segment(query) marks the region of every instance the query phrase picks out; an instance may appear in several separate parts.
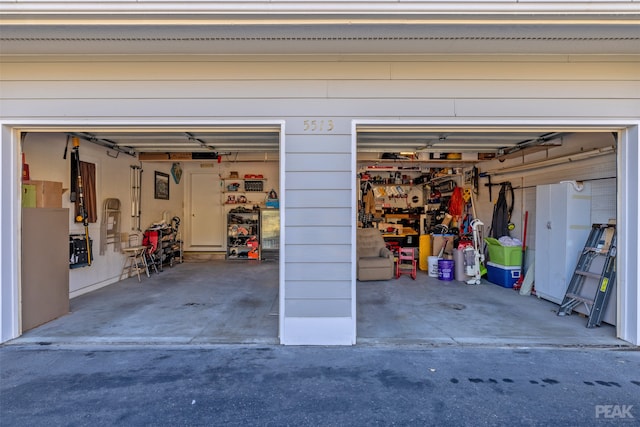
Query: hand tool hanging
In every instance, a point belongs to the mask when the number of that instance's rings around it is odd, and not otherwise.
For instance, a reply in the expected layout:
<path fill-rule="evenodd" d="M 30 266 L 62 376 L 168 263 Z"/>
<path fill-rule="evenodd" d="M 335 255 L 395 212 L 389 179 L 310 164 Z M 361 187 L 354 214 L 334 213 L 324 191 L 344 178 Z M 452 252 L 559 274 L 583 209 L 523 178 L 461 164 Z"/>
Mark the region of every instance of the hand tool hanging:
<path fill-rule="evenodd" d="M 76 218 L 76 222 L 83 222 L 84 230 L 87 252 L 87 263 L 90 267 L 92 260 L 91 246 L 88 225 L 88 217 L 84 198 L 80 162 L 79 149 L 80 143 L 78 137 L 72 137 L 73 149 L 76 164 L 77 176 L 77 194 L 79 205 L 79 212 Z"/>

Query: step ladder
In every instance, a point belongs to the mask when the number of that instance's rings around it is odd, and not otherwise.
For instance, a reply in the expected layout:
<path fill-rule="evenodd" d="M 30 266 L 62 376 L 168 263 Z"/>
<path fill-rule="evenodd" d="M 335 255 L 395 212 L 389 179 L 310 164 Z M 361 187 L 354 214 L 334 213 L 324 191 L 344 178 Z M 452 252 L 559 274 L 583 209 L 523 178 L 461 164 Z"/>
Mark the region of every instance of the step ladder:
<path fill-rule="evenodd" d="M 592 228 L 588 237 L 584 248 L 579 258 L 573 275 L 568 286 L 567 291 L 558 311 L 558 316 L 570 315 L 574 309 L 581 304 L 585 305 L 588 315 L 587 328 L 592 328 L 600 325 L 616 276 L 616 224 L 592 224 Z M 593 297 L 584 296 L 583 288 L 586 280 L 597 280 L 597 288 Z M 601 271 L 590 271 L 593 260 L 599 257 L 605 257 Z"/>

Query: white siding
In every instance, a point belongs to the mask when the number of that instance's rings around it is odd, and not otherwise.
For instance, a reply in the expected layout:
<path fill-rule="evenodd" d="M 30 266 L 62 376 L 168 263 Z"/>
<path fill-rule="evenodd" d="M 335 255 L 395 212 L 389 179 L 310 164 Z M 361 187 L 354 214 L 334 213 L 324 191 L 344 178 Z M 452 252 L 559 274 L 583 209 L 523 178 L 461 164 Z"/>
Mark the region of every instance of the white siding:
<path fill-rule="evenodd" d="M 482 98 L 487 99 L 500 98 L 502 90 L 508 92 L 511 98 L 526 99 L 541 99 L 559 97 L 570 99 L 594 98 L 599 99 L 637 99 L 640 95 L 640 85 L 637 81 L 569 80 L 562 81 L 530 80 L 505 80 L 480 79 L 476 76 L 468 79 L 437 79 L 434 75 L 432 80 L 413 79 L 401 80 L 380 79 L 346 80 L 203 80 L 181 81 L 164 80 L 136 81 L 104 81 L 98 86 L 92 81 L 59 81 L 33 80 L 27 88 L 20 81 L 9 81 L 2 83 L 3 97 L 26 99 L 56 99 L 68 97 L 71 92 L 76 99 L 109 99 L 121 97 L 147 97 L 159 86 L 165 87 L 161 95 L 166 98 L 203 99 L 214 98 L 262 98 L 280 98 L 285 92 L 290 99 L 317 98 L 327 97 L 337 99 L 362 98 L 366 99 L 385 98 Z M 585 85 L 591 88 L 588 92 L 584 90 Z"/>
<path fill-rule="evenodd" d="M 344 283 L 350 283 L 351 259 L 351 243 L 348 238 L 351 220 L 351 159 L 349 135 L 329 134 L 331 128 L 324 128 L 321 135 L 296 134 L 287 136 L 285 168 L 285 178 L 287 219 L 285 239 L 285 292 L 284 316 L 298 318 L 303 317 L 326 318 L 330 317 L 353 318 L 351 296 L 344 287 Z M 340 298 L 336 298 L 336 286 L 341 287 Z M 330 285 L 325 287 L 321 283 Z"/>
<path fill-rule="evenodd" d="M 347 294 L 343 284 L 351 281 L 350 238 L 352 220 L 351 123 L 352 119 L 423 120 L 464 123 L 482 118 L 495 121 L 509 119 L 572 120 L 637 118 L 640 110 L 640 56 L 591 57 L 587 56 L 514 56 L 441 56 L 395 60 L 385 57 L 318 57 L 231 60 L 227 57 L 117 57 L 3 58 L 1 116 L 6 120 L 94 123 L 104 122 L 133 124 L 238 120 L 286 120 L 286 140 L 284 188 L 285 250 L 284 271 L 285 289 L 284 316 L 335 319 L 324 325 L 351 324 L 356 321 L 351 309 L 351 294 Z M 511 178 L 515 186 L 530 188 L 547 180 L 609 177 L 616 166 L 609 157 L 583 162 L 584 168 L 561 167 Z M 482 186 L 479 202 L 482 219 L 490 218 L 487 188 Z M 514 219 L 531 206 L 518 190 Z M 306 128 L 309 120 L 324 121 L 325 128 L 315 131 Z"/>

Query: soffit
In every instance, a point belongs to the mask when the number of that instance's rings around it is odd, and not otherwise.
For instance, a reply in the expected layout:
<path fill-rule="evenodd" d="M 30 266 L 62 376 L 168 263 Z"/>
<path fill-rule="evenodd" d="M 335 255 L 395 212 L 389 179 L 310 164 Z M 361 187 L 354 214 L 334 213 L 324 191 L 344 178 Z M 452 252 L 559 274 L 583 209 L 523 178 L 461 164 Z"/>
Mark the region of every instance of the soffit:
<path fill-rule="evenodd" d="M 637 22 L 563 25 L 515 23 L 419 23 L 291 24 L 282 25 L 254 24 L 129 25 L 125 24 L 103 25 L 39 25 L 36 20 L 32 25 L 11 24 L 4 25 L 0 39 L 0 47 L 4 55 L 101 54 L 214 54 L 218 55 L 261 54 L 281 55 L 324 54 L 546 54 L 640 54 L 640 26 Z"/>
<path fill-rule="evenodd" d="M 389 0 L 359 1 L 285 0 L 175 1 L 115 0 L 100 1 L 63 1 L 49 0 L 44 2 L 24 1 L 7 1 L 0 3 L 5 19 L 33 19 L 63 22 L 94 19 L 116 21 L 124 20 L 145 22 L 161 20 L 175 22 L 183 18 L 189 20 L 262 21 L 269 20 L 283 22 L 303 21 L 316 23 L 339 22 L 352 23 L 366 21 L 388 22 L 394 20 L 412 21 L 433 19 L 493 19 L 505 21 L 526 20 L 551 20 L 562 21 L 580 19 L 601 19 L 619 20 L 638 16 L 638 6 L 633 0 L 613 1 L 548 0 L 544 1 L 459 1 L 417 0 L 407 1 Z"/>

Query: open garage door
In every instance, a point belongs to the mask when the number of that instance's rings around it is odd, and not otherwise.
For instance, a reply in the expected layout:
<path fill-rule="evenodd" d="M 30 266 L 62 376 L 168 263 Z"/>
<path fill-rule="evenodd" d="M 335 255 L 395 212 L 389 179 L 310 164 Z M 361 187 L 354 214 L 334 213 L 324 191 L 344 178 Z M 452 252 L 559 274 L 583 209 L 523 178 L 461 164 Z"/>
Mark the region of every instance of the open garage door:
<path fill-rule="evenodd" d="M 90 128 L 24 129 L 20 146 L 29 175 L 24 178 L 23 188 L 46 193 L 31 201 L 23 197 L 23 226 L 29 221 L 32 226 L 22 228 L 20 265 L 22 272 L 20 285 L 23 340 L 39 342 L 200 342 L 278 342 L 278 301 L 280 281 L 277 200 L 269 196 L 280 192 L 280 124 L 245 124 L 171 128 L 163 127 Z M 95 201 L 95 219 L 87 224 L 91 256 L 83 258 L 72 252 L 72 237 L 84 234 L 83 223 L 75 221 L 77 192 L 71 167 L 71 154 L 79 154 L 79 161 L 93 166 L 94 179 L 82 178 L 85 198 L 90 195 Z M 229 255 L 244 248 L 257 251 L 253 258 Z M 130 260 L 130 247 L 143 247 L 137 259 Z M 41 310 L 60 300 L 58 311 Z M 45 313 L 33 320 L 30 313 Z M 45 231 L 57 233 L 50 239 Z M 261 244 L 263 237 L 269 239 L 266 245 Z M 263 217 L 269 221 L 263 228 Z"/>
<path fill-rule="evenodd" d="M 600 328 L 586 329 L 590 305 L 581 303 L 571 317 L 558 317 L 557 313 L 592 223 L 616 223 L 618 216 L 617 133 L 611 129 L 494 127 L 448 127 L 401 123 L 377 123 L 356 125 L 358 216 L 356 220 L 358 229 L 375 228 L 396 260 L 391 272 L 377 275 L 357 261 L 358 338 L 359 342 L 462 343 L 613 345 L 620 343 L 616 329 L 619 291 L 613 285 Z M 541 194 L 555 187 L 569 188 L 565 199 L 543 201 Z M 599 282 L 585 284 L 584 297 L 594 298 Z M 415 257 L 415 264 L 398 258 L 406 248 Z M 477 274 L 481 277 L 480 284 L 468 284 Z M 481 264 L 477 272 L 473 267 L 474 259 Z M 527 238 L 524 252 L 525 217 Z M 464 254 L 481 256 L 465 259 Z M 414 269 L 416 274 L 400 274 Z M 594 263 L 594 272 L 602 266 Z"/>

